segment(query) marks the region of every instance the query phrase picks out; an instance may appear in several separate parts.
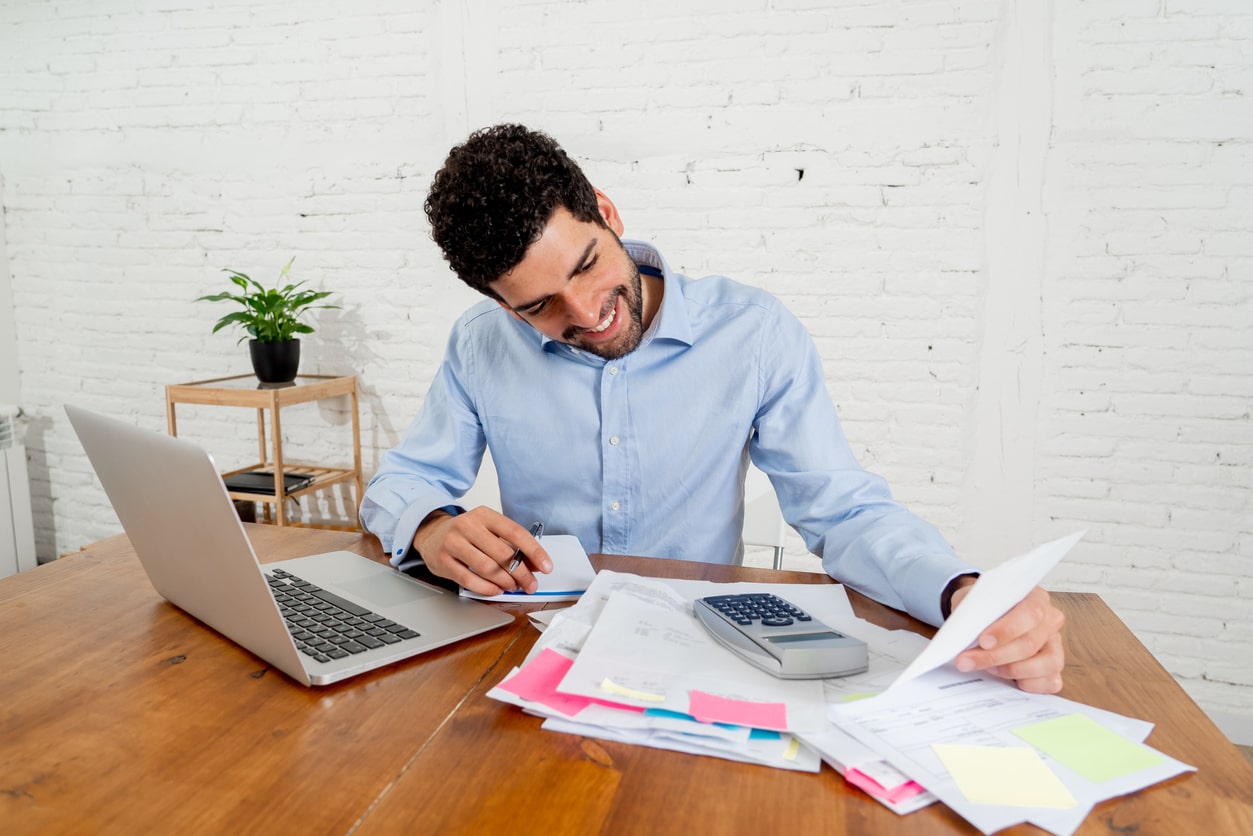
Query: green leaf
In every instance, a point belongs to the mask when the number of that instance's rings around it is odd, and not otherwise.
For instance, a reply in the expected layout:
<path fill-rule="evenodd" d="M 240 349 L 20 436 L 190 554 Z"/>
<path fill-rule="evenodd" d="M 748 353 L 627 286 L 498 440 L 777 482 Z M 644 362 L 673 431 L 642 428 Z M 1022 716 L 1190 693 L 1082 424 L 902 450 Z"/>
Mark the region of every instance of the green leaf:
<path fill-rule="evenodd" d="M 250 320 L 249 315 L 245 312 L 235 312 L 222 317 L 217 323 L 213 329 L 213 334 L 222 328 L 229 325 L 237 323 L 247 326 Z"/>
<path fill-rule="evenodd" d="M 293 339 L 295 334 L 313 333 L 313 327 L 299 320 L 301 316 L 311 309 L 340 307 L 332 304 L 314 305 L 332 295 L 332 291 L 318 291 L 305 287 L 306 281 L 289 283 L 281 287 L 267 288 L 246 274 L 226 267 L 229 281 L 244 292 L 240 294 L 225 292 L 200 296 L 194 301 L 232 302 L 242 309 L 221 317 L 212 329 L 214 333 L 228 325 L 237 325 L 254 339 L 267 342 Z M 294 255 L 279 273 L 280 282 L 289 274 L 295 259 Z"/>

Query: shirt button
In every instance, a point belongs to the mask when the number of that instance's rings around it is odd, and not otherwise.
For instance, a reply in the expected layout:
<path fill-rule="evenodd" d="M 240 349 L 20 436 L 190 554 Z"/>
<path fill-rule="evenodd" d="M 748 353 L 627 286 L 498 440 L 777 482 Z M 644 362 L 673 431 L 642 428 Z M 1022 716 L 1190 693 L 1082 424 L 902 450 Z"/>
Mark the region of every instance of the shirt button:
<path fill-rule="evenodd" d="M 616 511 L 620 509 L 620 503 L 616 501 L 613 501 L 610 506 L 611 510 Z"/>
<path fill-rule="evenodd" d="M 616 435 L 610 438 L 609 443 L 613 446 L 617 446 L 619 443 L 619 439 Z"/>
<path fill-rule="evenodd" d="M 619 370 L 617 366 L 610 366 L 609 371 L 611 376 L 617 375 Z"/>

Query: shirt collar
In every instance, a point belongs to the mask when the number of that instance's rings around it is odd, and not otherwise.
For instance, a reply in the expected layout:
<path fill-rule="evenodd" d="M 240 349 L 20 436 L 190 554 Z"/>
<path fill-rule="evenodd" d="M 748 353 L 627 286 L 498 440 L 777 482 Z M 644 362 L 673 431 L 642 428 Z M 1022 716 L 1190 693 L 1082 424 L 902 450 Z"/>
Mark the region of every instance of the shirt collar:
<path fill-rule="evenodd" d="M 622 244 L 630 258 L 638 264 L 646 264 L 661 270 L 663 274 L 663 299 L 653 322 L 641 341 L 641 347 L 656 339 L 669 340 L 691 345 L 693 341 L 691 327 L 686 306 L 683 302 L 683 288 L 678 275 L 670 270 L 660 252 L 653 246 L 645 242 L 623 239 Z M 546 336 L 524 323 L 519 323 L 532 332 L 538 340 L 540 349 L 550 351 L 561 351 L 583 357 L 600 359 L 593 355 Z"/>
<path fill-rule="evenodd" d="M 671 270 L 658 250 L 651 245 L 641 241 L 623 240 L 623 245 L 630 257 L 638 264 L 648 264 L 663 272 L 663 299 L 653 322 L 644 336 L 641 346 L 655 339 L 676 341 L 688 345 L 692 344 L 692 332 L 679 275 Z"/>

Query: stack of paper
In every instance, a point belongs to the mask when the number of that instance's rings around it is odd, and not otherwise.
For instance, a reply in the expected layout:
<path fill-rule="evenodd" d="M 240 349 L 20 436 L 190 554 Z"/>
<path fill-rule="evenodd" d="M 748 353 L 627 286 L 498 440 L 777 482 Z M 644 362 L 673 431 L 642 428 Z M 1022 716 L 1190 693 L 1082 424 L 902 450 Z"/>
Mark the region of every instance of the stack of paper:
<path fill-rule="evenodd" d="M 1036 584 L 1080 537 L 1076 535 L 1044 546 L 984 574 L 951 619 L 930 642 L 913 633 L 885 630 L 855 617 L 840 585 L 725 584 L 655 579 L 602 571 L 576 605 L 553 616 L 523 665 L 511 672 L 489 695 L 543 717 L 546 729 L 798 770 L 817 771 L 823 760 L 888 808 L 904 815 L 940 799 L 985 833 L 1028 821 L 1055 834 L 1071 834 L 1098 801 L 1135 791 L 1193 768 L 1143 745 L 1152 725 L 1053 696 L 1027 694 L 989 674 L 957 672 L 950 661 Z M 768 591 L 793 602 L 826 624 L 868 643 L 871 664 L 864 674 L 824 681 L 776 679 L 744 662 L 709 636 L 692 612 L 692 601 L 705 595 Z"/>
<path fill-rule="evenodd" d="M 818 681 L 783 681 L 748 666 L 713 641 L 692 614 L 691 601 L 668 582 L 602 571 L 578 604 L 556 615 L 523 664 L 488 694 L 547 718 L 544 727 L 578 734 L 800 770 L 818 771 L 821 758 L 796 739 L 798 729 L 817 731 L 827 724 L 822 684 Z M 846 607 L 848 601 L 838 587 L 824 587 L 836 591 Z"/>

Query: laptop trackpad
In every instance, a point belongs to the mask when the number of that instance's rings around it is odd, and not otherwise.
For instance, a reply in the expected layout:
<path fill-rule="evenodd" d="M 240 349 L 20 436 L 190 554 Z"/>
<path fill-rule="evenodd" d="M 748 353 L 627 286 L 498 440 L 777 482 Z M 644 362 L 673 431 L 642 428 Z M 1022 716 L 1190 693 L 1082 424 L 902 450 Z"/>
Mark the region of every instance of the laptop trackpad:
<path fill-rule="evenodd" d="M 370 605 L 374 608 L 389 607 L 406 604 L 443 593 L 429 589 L 411 581 L 396 573 L 378 575 L 337 583 L 336 585 L 360 600 L 364 604 Z"/>

